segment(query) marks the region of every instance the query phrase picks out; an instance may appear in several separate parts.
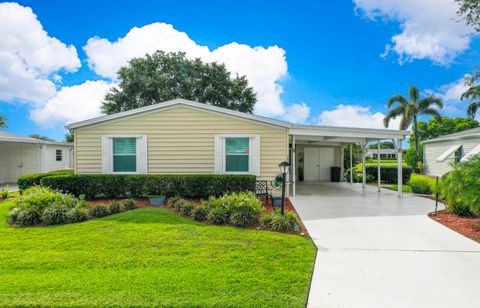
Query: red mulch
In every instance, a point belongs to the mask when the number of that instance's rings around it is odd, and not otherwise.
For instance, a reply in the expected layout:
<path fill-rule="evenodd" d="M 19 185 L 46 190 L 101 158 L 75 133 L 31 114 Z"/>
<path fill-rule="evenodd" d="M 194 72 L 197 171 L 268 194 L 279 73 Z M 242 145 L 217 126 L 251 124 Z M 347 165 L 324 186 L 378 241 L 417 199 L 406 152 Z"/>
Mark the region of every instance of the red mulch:
<path fill-rule="evenodd" d="M 285 211 L 290 211 L 294 212 L 299 219 L 300 225 L 300 235 L 309 237 L 309 235 L 304 225 L 295 209 L 292 204 L 288 198 L 286 198 L 285 203 Z M 139 208 L 144 208 L 151 207 L 149 200 L 140 198 L 135 198 L 134 201 L 138 209 Z M 107 205 L 111 203 L 113 199 L 98 199 L 96 200 L 89 201 L 89 203 L 94 205 L 97 204 L 103 204 Z M 268 211 L 272 211 L 272 207 L 270 201 L 268 204 L 264 198 L 259 200 L 263 203 L 264 208 Z M 191 199 L 189 200 L 197 205 L 201 205 L 201 200 L 195 199 Z M 114 199 L 116 200 L 122 203 L 128 199 Z M 159 207 L 170 209 L 167 205 Z M 168 203 L 168 198 L 167 201 Z"/>
<path fill-rule="evenodd" d="M 442 210 L 435 213 L 430 213 L 428 216 L 434 220 L 459 233 L 473 240 L 480 242 L 480 217 L 462 217 L 455 215 L 451 213 L 446 210 Z"/>

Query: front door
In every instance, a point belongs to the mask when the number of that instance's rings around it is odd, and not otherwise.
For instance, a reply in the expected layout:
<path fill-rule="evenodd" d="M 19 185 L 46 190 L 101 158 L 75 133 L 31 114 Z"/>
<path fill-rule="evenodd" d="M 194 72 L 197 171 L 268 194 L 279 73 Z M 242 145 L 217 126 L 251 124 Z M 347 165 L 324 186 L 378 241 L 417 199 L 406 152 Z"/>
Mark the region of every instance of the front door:
<path fill-rule="evenodd" d="M 334 148 L 330 147 L 306 147 L 304 150 L 304 171 L 305 181 L 330 181 L 330 167 L 334 166 Z"/>

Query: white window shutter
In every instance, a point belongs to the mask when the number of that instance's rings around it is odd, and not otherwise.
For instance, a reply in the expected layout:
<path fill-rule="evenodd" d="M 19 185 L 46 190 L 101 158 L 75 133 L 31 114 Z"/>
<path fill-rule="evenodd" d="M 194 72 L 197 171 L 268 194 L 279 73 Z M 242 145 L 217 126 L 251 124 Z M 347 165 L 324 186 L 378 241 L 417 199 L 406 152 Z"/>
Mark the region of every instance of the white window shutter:
<path fill-rule="evenodd" d="M 137 173 L 143 174 L 147 174 L 148 172 L 148 140 L 146 135 L 143 136 L 137 139 Z"/>
<path fill-rule="evenodd" d="M 222 141 L 224 140 L 221 136 L 217 135 L 215 135 L 214 140 L 214 172 L 215 174 L 219 174 L 223 173 L 223 152 L 224 154 L 223 146 L 224 142 Z"/>
<path fill-rule="evenodd" d="M 101 140 L 102 146 L 102 172 L 103 174 L 107 174 L 112 172 L 112 167 L 111 169 L 112 163 L 112 147 L 111 138 L 110 138 L 106 136 L 102 136 L 102 142 Z"/>
<path fill-rule="evenodd" d="M 255 175 L 260 176 L 260 163 L 261 159 L 260 146 L 260 136 L 258 135 L 250 138 L 250 145 L 251 147 L 250 152 L 251 158 L 250 160 L 251 164 L 251 168 L 250 172 Z"/>

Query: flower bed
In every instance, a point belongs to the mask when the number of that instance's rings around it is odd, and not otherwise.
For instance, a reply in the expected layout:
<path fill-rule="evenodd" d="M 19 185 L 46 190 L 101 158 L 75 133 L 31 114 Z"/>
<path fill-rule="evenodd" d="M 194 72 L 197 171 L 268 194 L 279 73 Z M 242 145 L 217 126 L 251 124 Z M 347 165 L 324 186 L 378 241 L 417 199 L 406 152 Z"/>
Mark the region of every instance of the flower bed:
<path fill-rule="evenodd" d="M 480 242 L 480 217 L 461 217 L 449 212 L 448 210 L 442 210 L 435 213 L 430 213 L 429 217 L 434 220 L 459 233 L 473 240 Z"/>

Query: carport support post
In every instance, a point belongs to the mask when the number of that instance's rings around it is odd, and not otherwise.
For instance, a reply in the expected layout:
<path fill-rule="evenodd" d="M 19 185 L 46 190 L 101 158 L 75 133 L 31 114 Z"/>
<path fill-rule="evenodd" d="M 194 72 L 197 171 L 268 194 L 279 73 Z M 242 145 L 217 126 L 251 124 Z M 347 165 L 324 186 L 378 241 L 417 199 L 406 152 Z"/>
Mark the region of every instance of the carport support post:
<path fill-rule="evenodd" d="M 365 160 L 366 142 L 362 142 L 364 143 L 361 143 L 362 153 L 362 188 L 365 188 L 366 186 L 366 171 Z"/>
<path fill-rule="evenodd" d="M 350 144 L 350 184 L 353 184 L 353 163 L 352 144 Z"/>
<path fill-rule="evenodd" d="M 296 147 L 295 142 L 296 144 L 295 135 L 292 135 L 292 150 L 291 155 L 292 153 L 291 160 L 291 166 L 292 170 L 291 174 L 292 180 L 292 195 L 295 196 L 296 194 Z"/>
<path fill-rule="evenodd" d="M 380 149 L 380 140 L 377 140 L 377 176 L 378 188 L 378 192 L 382 191 L 381 190 L 381 166 Z"/>
<path fill-rule="evenodd" d="M 398 167 L 397 174 L 397 181 L 398 193 L 398 197 L 402 197 L 402 193 L 403 177 L 402 171 L 403 173 L 402 158 L 402 140 L 403 139 L 399 138 L 397 140 L 397 163 Z"/>

